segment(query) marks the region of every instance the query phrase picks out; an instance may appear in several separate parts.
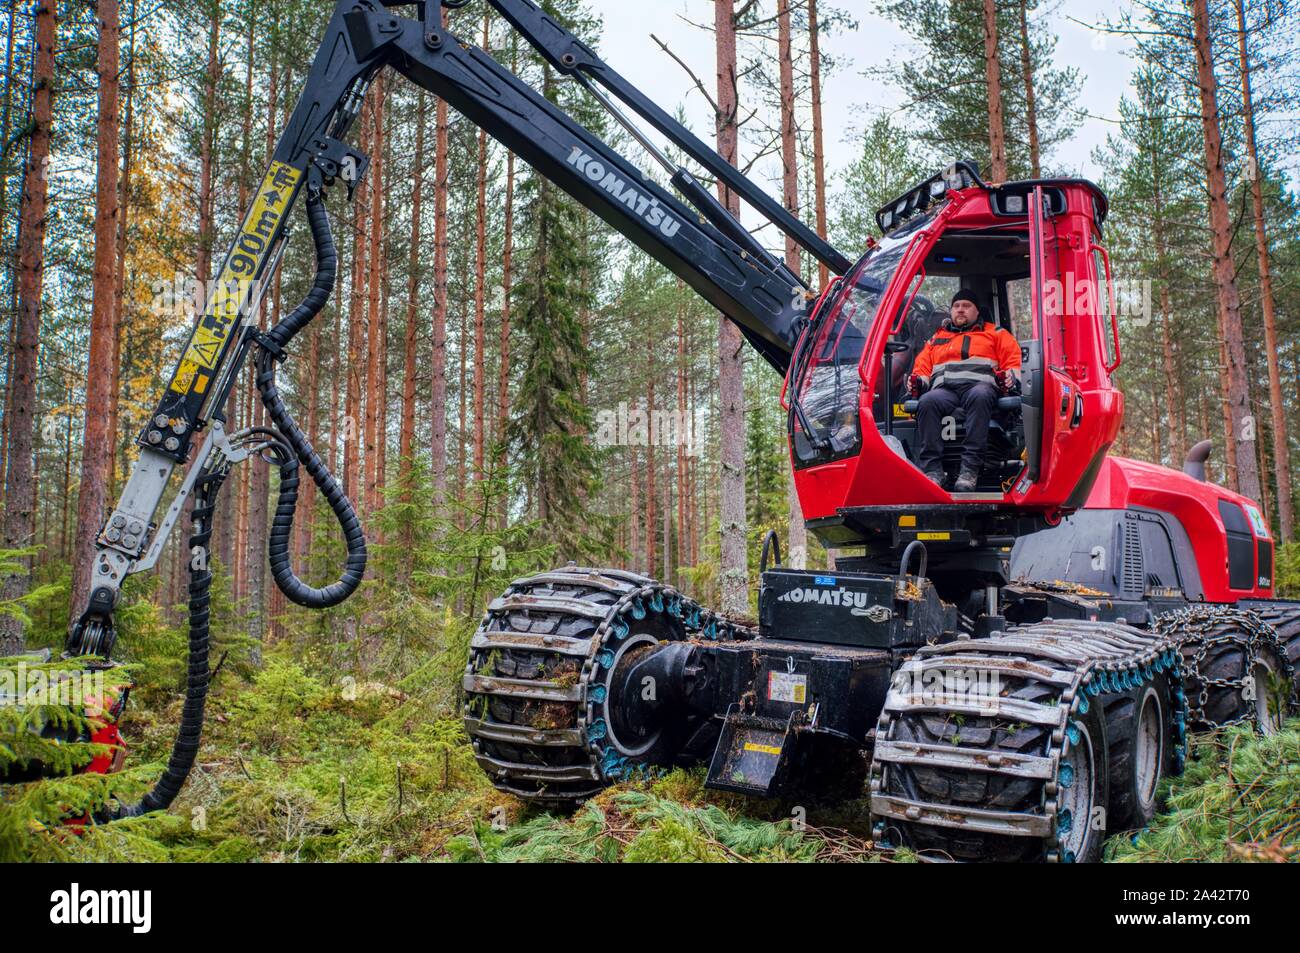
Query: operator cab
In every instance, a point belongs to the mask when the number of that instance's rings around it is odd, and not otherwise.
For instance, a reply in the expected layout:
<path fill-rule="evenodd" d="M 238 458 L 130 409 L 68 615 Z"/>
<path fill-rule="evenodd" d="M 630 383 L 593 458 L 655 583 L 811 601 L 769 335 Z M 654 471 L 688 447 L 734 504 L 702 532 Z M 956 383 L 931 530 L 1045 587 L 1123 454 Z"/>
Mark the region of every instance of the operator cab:
<path fill-rule="evenodd" d="M 872 416 L 890 449 L 914 463 L 918 460 L 917 411 L 919 402 L 908 395 L 908 380 L 920 352 L 942 326 L 949 313 L 947 304 L 958 290 L 972 292 L 981 303 L 981 319 L 1008 331 L 1018 342 L 1029 336 L 1028 268 L 1029 246 L 1025 229 L 999 228 L 980 231 L 951 231 L 940 238 L 929 251 L 914 282 L 919 282 L 915 294 L 905 303 L 886 344 L 873 395 Z M 990 432 L 977 494 L 999 500 L 1024 466 L 1025 446 L 1020 394 L 1000 396 L 990 423 Z M 951 477 L 957 471 L 965 428 L 965 412 L 960 407 L 955 411 L 952 432 L 944 441 L 944 468 Z"/>
<path fill-rule="evenodd" d="M 1050 520 L 1083 503 L 1119 426 L 1123 398 L 1110 379 L 1119 359 L 1114 295 L 1101 236 L 1107 198 L 1094 184 L 1080 179 L 1052 179 L 986 186 L 971 163 L 961 162 L 920 184 L 876 213 L 883 237 L 819 303 L 795 353 L 786 383 L 785 400 L 796 485 L 809 526 L 829 545 L 842 546 L 864 541 L 865 514 L 883 507 L 945 506 L 965 503 L 1038 514 Z M 1021 346 L 1020 394 L 1001 396 L 994 411 L 977 492 L 954 494 L 931 481 L 917 468 L 916 405 L 906 386 L 917 356 L 948 316 L 948 303 L 957 290 L 972 291 L 981 303 L 981 318 L 1009 331 Z M 944 465 L 951 476 L 962 451 L 964 415 L 959 411 L 945 436 Z"/>

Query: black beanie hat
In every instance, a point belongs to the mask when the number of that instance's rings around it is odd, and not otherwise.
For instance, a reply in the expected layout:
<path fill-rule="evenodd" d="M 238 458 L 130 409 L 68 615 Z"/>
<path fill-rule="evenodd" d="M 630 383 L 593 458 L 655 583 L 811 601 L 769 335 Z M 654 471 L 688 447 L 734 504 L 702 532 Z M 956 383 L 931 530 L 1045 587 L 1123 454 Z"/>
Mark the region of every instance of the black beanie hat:
<path fill-rule="evenodd" d="M 960 300 L 964 300 L 974 304 L 978 310 L 980 307 L 980 303 L 973 292 L 963 289 L 959 289 L 951 298 L 950 306 Z"/>

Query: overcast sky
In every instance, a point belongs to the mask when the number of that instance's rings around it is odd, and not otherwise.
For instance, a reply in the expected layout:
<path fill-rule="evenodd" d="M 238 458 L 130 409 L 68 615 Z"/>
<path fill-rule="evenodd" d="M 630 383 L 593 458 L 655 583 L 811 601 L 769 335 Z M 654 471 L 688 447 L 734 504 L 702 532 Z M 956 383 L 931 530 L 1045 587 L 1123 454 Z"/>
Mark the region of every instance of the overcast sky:
<path fill-rule="evenodd" d="M 602 57 L 671 113 L 679 103 L 685 106 L 691 127 L 712 144 L 713 130 L 710 108 L 683 70 L 650 39 L 652 33 L 662 39 L 698 74 L 713 94 L 714 74 L 713 34 L 691 23 L 713 23 L 712 0 L 587 0 L 603 21 L 603 34 L 597 46 Z M 1049 17 L 1050 26 L 1059 36 L 1055 62 L 1079 69 L 1081 86 L 1075 102 L 1086 115 L 1071 142 L 1059 148 L 1045 165 L 1050 171 L 1095 177 L 1100 173 L 1091 155 L 1095 147 L 1103 146 L 1133 68 L 1128 40 L 1095 32 L 1082 24 L 1098 23 L 1118 13 L 1121 4 L 1115 0 L 1070 0 Z M 896 108 L 902 101 L 899 91 L 866 78 L 863 71 L 906 53 L 912 45 L 907 35 L 862 0 L 828 0 L 858 18 L 858 29 L 824 38 L 822 48 L 842 62 L 840 68 L 824 84 L 825 146 L 832 193 L 839 189 L 835 175 L 854 157 L 854 136 L 874 114 Z M 779 194 L 779 163 L 764 166 L 755 175 L 773 194 Z"/>

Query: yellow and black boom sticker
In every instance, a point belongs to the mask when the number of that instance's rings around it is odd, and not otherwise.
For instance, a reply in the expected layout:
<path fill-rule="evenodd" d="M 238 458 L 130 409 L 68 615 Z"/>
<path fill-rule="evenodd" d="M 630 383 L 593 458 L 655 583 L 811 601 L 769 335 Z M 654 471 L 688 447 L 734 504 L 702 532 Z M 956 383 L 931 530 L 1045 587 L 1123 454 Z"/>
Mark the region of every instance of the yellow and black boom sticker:
<path fill-rule="evenodd" d="M 181 395 L 203 395 L 214 376 L 223 351 L 252 293 L 254 284 L 270 253 L 274 238 L 288 209 L 302 175 L 302 171 L 282 162 L 272 162 L 208 299 L 203 315 L 197 323 L 170 384 L 170 390 Z"/>

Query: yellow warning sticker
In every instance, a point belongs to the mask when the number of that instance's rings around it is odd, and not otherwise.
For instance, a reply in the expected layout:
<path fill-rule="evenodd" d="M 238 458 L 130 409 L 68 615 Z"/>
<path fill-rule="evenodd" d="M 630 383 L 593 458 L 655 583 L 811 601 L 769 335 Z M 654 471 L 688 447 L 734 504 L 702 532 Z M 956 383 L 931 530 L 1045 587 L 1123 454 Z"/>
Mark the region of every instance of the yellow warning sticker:
<path fill-rule="evenodd" d="M 899 527 L 916 527 L 916 515 L 904 515 L 899 517 Z"/>
<path fill-rule="evenodd" d="M 915 535 L 918 540 L 949 540 L 952 535 L 948 532 L 920 532 Z"/>
<path fill-rule="evenodd" d="M 785 672 L 769 671 L 768 684 L 768 700 L 797 704 L 803 704 L 806 697 L 807 675 Z"/>
<path fill-rule="evenodd" d="M 214 373 L 222 352 L 253 290 L 253 284 L 269 255 L 274 237 L 294 195 L 302 172 L 282 162 L 273 162 L 268 170 L 222 270 L 211 292 L 203 315 L 198 321 L 169 388 L 178 393 L 203 394 Z"/>
<path fill-rule="evenodd" d="M 746 742 L 743 747 L 743 751 L 754 752 L 775 756 L 779 756 L 781 752 L 781 748 L 776 746 L 759 744 L 750 742 Z"/>

